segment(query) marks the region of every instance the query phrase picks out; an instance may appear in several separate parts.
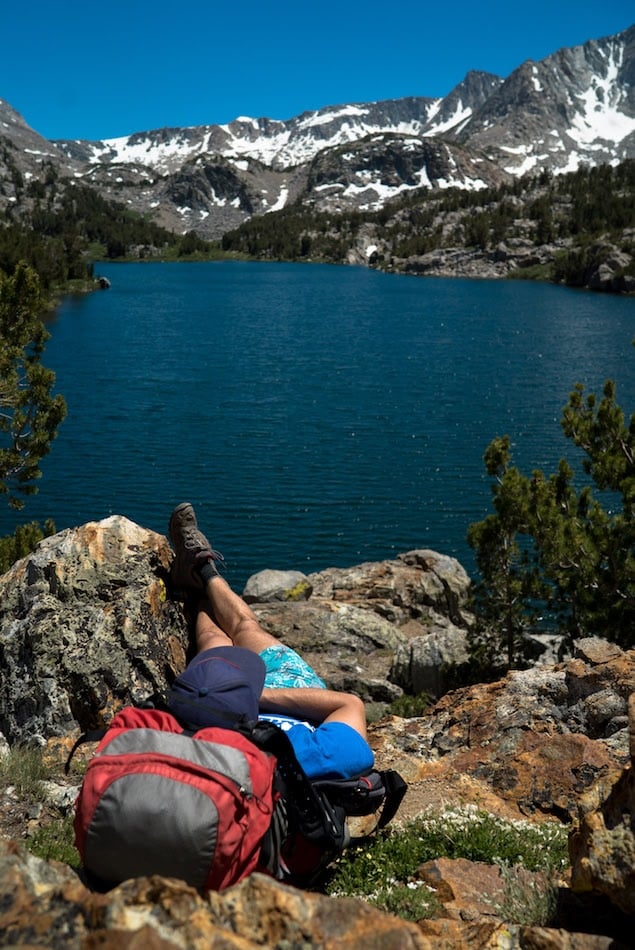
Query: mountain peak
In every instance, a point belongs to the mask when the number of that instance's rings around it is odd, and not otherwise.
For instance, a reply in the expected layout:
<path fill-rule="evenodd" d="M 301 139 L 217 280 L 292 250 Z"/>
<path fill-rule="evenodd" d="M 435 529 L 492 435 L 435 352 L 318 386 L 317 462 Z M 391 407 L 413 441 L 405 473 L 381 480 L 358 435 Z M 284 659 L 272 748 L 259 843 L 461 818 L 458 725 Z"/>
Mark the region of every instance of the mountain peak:
<path fill-rule="evenodd" d="M 557 51 L 540 61 L 525 60 L 506 79 L 473 68 L 444 98 L 413 96 L 387 100 L 329 105 L 285 120 L 241 115 L 226 124 L 150 130 L 97 142 L 75 141 L 48 142 L 36 133 L 8 103 L 0 100 L 0 138 L 14 146 L 16 159 L 30 178 L 43 176 L 45 166 L 52 163 L 69 182 L 79 180 L 176 231 L 195 230 L 205 237 L 218 237 L 251 216 L 277 210 L 295 199 L 328 211 L 377 208 L 404 190 L 415 188 L 484 188 L 515 176 L 546 169 L 558 174 L 584 164 L 616 163 L 635 155 L 635 29 L 635 25 L 619 34 Z M 0 196 L 0 209 L 20 203 L 9 187 Z M 0 178 L 9 177 L 9 164 L 0 167 Z"/>

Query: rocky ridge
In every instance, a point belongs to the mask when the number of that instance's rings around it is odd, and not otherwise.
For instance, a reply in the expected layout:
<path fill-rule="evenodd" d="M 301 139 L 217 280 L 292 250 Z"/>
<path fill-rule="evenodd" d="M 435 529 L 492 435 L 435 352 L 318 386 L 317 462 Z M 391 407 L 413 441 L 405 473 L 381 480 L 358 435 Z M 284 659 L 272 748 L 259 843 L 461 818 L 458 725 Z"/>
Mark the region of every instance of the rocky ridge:
<path fill-rule="evenodd" d="M 420 717 L 409 719 L 383 714 L 369 729 L 379 767 L 397 767 L 410 786 L 398 818 L 401 823 L 431 807 L 439 811 L 469 804 L 508 819 L 563 823 L 570 828 L 571 877 L 560 884 L 558 918 L 553 928 L 513 925 L 499 916 L 503 883 L 496 867 L 438 858 L 421 868 L 419 875 L 437 894 L 442 910 L 432 919 L 413 925 L 377 911 L 362 901 L 302 893 L 258 875 L 221 894 L 200 895 L 180 882 L 155 878 L 127 882 L 105 895 L 90 892 L 70 868 L 30 856 L 19 842 L 42 821 L 42 812 L 26 813 L 10 787 L 2 790 L 0 858 L 0 932 L 5 945 L 58 946 L 249 947 L 334 946 L 404 947 L 617 948 L 624 945 L 628 916 L 635 912 L 633 761 L 635 746 L 635 651 L 625 652 L 601 639 L 581 641 L 573 658 L 507 674 L 502 680 L 446 692 Z M 27 740 L 44 746 L 51 761 L 60 761 L 79 731 L 106 721 L 119 706 L 162 692 L 186 661 L 189 647 L 187 619 L 168 582 L 172 553 L 166 538 L 116 516 L 50 537 L 0 579 L 0 723 L 5 749 Z M 330 685 L 352 687 L 380 706 L 448 659 L 444 645 L 450 631 L 455 650 L 471 620 L 467 607 L 469 579 L 457 561 L 428 550 L 409 552 L 393 560 L 310 574 L 267 572 L 250 579 L 243 596 L 284 640 L 306 652 Z M 68 812 L 76 788 L 62 782 L 51 784 L 43 814 Z"/>
<path fill-rule="evenodd" d="M 396 100 L 328 106 L 287 120 L 241 117 L 225 125 L 145 131 L 99 142 L 69 141 L 49 142 L 30 129 L 12 107 L 0 100 L 0 210 L 15 216 L 26 216 L 33 204 L 28 187 L 54 173 L 69 184 L 80 181 L 181 234 L 193 230 L 205 238 L 217 238 L 249 218 L 283 208 L 295 201 L 325 211 L 377 209 L 403 191 L 422 187 L 480 189 L 545 169 L 558 173 L 586 164 L 616 163 L 635 154 L 635 93 L 632 78 L 635 49 L 635 26 L 621 33 L 560 50 L 539 62 L 524 62 L 505 79 L 473 70 L 445 98 L 409 97 Z"/>

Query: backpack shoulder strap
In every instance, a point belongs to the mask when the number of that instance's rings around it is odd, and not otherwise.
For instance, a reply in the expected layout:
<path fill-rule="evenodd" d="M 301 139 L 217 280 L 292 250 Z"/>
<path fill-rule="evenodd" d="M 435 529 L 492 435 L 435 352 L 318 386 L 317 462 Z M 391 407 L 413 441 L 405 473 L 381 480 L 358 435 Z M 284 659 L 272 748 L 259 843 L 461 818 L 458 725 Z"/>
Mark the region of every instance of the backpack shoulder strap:
<path fill-rule="evenodd" d="M 386 795 L 377 826 L 377 830 L 385 827 L 395 816 L 407 791 L 407 784 L 400 774 L 396 770 L 389 769 L 381 772 L 382 777 L 386 788 Z"/>
<path fill-rule="evenodd" d="M 275 757 L 277 764 L 274 780 L 276 800 L 272 821 L 261 850 L 261 866 L 274 877 L 291 882 L 297 886 L 310 886 L 317 880 L 324 869 L 348 844 L 349 836 L 344 809 L 330 801 L 307 776 L 298 760 L 287 734 L 276 725 L 268 721 L 256 721 L 239 729 L 257 746 Z"/>
<path fill-rule="evenodd" d="M 385 827 L 395 815 L 407 790 L 407 785 L 400 775 L 392 769 L 382 770 L 372 769 L 368 772 L 350 779 L 333 779 L 317 780 L 313 783 L 333 802 L 342 806 L 348 816 L 362 816 L 379 813 L 379 817 L 375 830 Z"/>
<path fill-rule="evenodd" d="M 79 747 L 88 742 L 102 741 L 111 730 L 138 728 L 147 728 L 170 732 L 181 732 L 185 731 L 176 718 L 169 712 L 148 703 L 141 706 L 129 706 L 125 707 L 115 714 L 108 726 L 86 731 L 80 735 L 69 752 L 64 768 L 65 774 L 69 773 L 72 758 Z"/>
<path fill-rule="evenodd" d="M 88 730 L 80 735 L 73 745 L 69 753 L 64 766 L 64 771 L 65 775 L 69 774 L 71 763 L 74 756 L 78 748 L 83 744 L 90 742 L 96 742 L 101 740 L 107 733 L 109 727 L 103 727 L 98 729 Z"/>
<path fill-rule="evenodd" d="M 347 839 L 345 816 L 341 809 L 332 805 L 307 776 L 297 758 L 291 742 L 285 732 L 272 722 L 259 720 L 239 729 L 260 748 L 274 756 L 277 761 L 276 777 L 280 794 L 286 799 L 289 822 L 308 839 L 320 844 L 326 849 L 342 850 Z"/>

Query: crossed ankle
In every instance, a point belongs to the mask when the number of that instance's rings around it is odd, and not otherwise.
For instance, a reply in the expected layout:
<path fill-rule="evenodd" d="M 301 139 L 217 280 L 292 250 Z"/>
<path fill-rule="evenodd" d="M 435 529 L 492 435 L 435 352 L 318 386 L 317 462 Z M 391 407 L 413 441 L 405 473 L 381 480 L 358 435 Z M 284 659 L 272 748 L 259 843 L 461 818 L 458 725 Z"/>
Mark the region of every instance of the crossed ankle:
<path fill-rule="evenodd" d="M 195 569 L 203 581 L 205 583 L 219 574 L 213 560 L 207 560 Z"/>

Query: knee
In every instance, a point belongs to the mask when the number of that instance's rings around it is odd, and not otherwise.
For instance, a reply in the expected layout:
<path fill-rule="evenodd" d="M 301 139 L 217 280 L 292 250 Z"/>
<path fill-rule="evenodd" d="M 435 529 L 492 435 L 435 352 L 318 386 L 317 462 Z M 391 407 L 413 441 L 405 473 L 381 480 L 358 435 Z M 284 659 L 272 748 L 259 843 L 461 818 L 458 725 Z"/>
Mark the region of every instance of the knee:
<path fill-rule="evenodd" d="M 221 647 L 233 646 L 232 640 L 225 634 L 219 630 L 208 630 L 198 633 L 196 645 L 198 653 L 214 648 Z"/>

